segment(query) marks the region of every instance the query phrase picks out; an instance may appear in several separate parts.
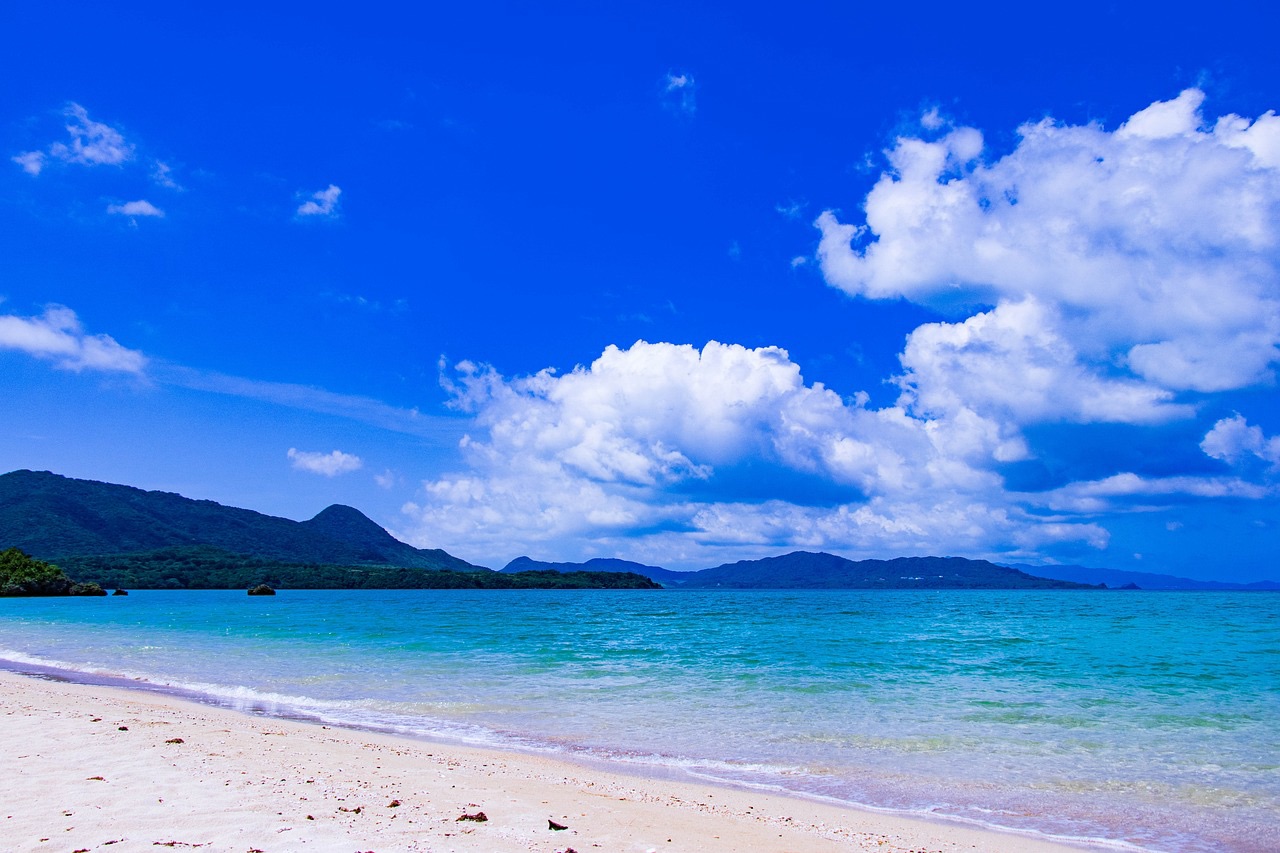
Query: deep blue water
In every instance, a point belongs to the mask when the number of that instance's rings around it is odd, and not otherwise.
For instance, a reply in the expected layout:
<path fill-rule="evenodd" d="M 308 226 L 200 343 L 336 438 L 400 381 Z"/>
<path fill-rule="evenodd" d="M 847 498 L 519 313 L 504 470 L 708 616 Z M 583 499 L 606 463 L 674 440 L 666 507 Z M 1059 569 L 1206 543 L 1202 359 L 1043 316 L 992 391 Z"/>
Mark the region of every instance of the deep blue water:
<path fill-rule="evenodd" d="M 273 599 L 223 591 L 146 591 L 105 599 L 0 599 L 0 658 L 89 674 L 113 675 L 191 690 L 236 707 L 458 740 L 566 753 L 578 759 L 626 762 L 639 772 L 680 773 L 1074 837 L 1099 838 L 1167 851 L 1276 851 L 1280 840 L 1280 594 L 949 591 L 449 591 L 284 591 Z"/>

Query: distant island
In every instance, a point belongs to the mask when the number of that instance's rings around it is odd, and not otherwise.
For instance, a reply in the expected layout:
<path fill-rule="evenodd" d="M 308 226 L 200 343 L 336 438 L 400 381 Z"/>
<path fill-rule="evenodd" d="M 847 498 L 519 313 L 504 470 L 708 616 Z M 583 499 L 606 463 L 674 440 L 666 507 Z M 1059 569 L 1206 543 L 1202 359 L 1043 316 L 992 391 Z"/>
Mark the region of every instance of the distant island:
<path fill-rule="evenodd" d="M 0 475 L 0 548 L 17 549 L 68 575 L 104 588 L 155 589 L 246 589 L 263 583 L 277 589 L 659 589 L 1012 589 L 1045 590 L 1098 589 L 1280 589 L 1275 582 L 1240 584 L 1200 582 L 1170 576 L 1078 567 L 1007 565 L 956 557 L 919 556 L 854 561 L 834 554 L 801 551 L 726 564 L 697 571 L 677 571 L 615 558 L 598 558 L 579 563 L 539 561 L 520 556 L 498 571 L 464 561 L 440 549 L 419 549 L 399 541 L 357 509 L 336 504 L 301 522 L 174 494 L 26 470 Z"/>
<path fill-rule="evenodd" d="M 584 563 L 540 563 L 523 556 L 513 561 L 502 572 L 537 569 L 567 571 L 589 568 L 599 571 L 623 571 L 644 575 L 666 585 L 689 589 L 727 588 L 736 589 L 1100 589 L 1097 585 L 1037 577 L 1022 571 L 984 561 L 953 557 L 906 557 L 889 560 L 852 560 L 827 553 L 798 551 L 780 556 L 736 562 L 693 572 L 676 572 L 621 560 L 590 560 Z"/>

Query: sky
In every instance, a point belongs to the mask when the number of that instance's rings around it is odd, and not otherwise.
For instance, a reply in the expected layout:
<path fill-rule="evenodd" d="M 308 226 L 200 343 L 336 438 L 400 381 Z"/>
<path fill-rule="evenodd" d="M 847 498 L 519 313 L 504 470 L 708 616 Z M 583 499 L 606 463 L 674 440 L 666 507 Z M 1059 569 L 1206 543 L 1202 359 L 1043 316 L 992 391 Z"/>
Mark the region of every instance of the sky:
<path fill-rule="evenodd" d="M 356 506 L 403 540 L 496 568 L 521 555 L 554 560 L 618 557 L 683 570 L 807 549 L 856 558 L 946 554 L 1015 563 L 1070 563 L 1228 580 L 1279 578 L 1280 525 L 1280 54 L 1270 42 L 1280 14 L 1261 3 L 890 4 L 838 3 L 401 4 L 372 0 L 358 9 L 328 4 L 8 3 L 0 10 L 0 385 L 0 472 L 25 468 L 168 491 L 301 520 L 336 502 Z"/>

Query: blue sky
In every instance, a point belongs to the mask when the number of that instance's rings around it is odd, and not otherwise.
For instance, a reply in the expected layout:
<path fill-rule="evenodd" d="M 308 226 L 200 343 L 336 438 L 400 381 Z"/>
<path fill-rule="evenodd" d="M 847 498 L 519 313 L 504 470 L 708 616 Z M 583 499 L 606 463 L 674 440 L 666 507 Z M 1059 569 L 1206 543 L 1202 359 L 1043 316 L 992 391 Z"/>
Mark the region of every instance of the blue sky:
<path fill-rule="evenodd" d="M 787 4 L 491 4 L 475 9 L 369 2 L 353 12 L 324 4 L 174 8 L 172 4 L 8 4 L 0 20 L 0 378 L 11 415 L 0 422 L 0 469 L 30 468 L 165 490 L 301 519 L 336 501 L 357 506 L 403 539 L 496 567 L 521 554 L 556 560 L 614 555 L 677 569 L 805 549 L 862 557 L 944 553 L 1019 562 L 1070 562 L 1229 579 L 1275 577 L 1280 429 L 1275 380 L 1280 318 L 1280 61 L 1265 41 L 1277 18 L 1261 4 L 1075 4 L 1054 12 L 1017 4 Z"/>

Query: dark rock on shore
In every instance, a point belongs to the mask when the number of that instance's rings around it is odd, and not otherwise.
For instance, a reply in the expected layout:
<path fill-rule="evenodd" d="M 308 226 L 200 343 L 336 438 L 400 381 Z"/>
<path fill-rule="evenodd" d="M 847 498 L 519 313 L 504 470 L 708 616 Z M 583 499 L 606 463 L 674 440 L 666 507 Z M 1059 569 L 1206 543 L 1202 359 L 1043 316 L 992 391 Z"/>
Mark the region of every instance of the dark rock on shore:
<path fill-rule="evenodd" d="M 248 590 L 248 595 L 255 596 L 270 596 L 276 594 L 275 590 L 266 584 L 258 584 Z"/>

